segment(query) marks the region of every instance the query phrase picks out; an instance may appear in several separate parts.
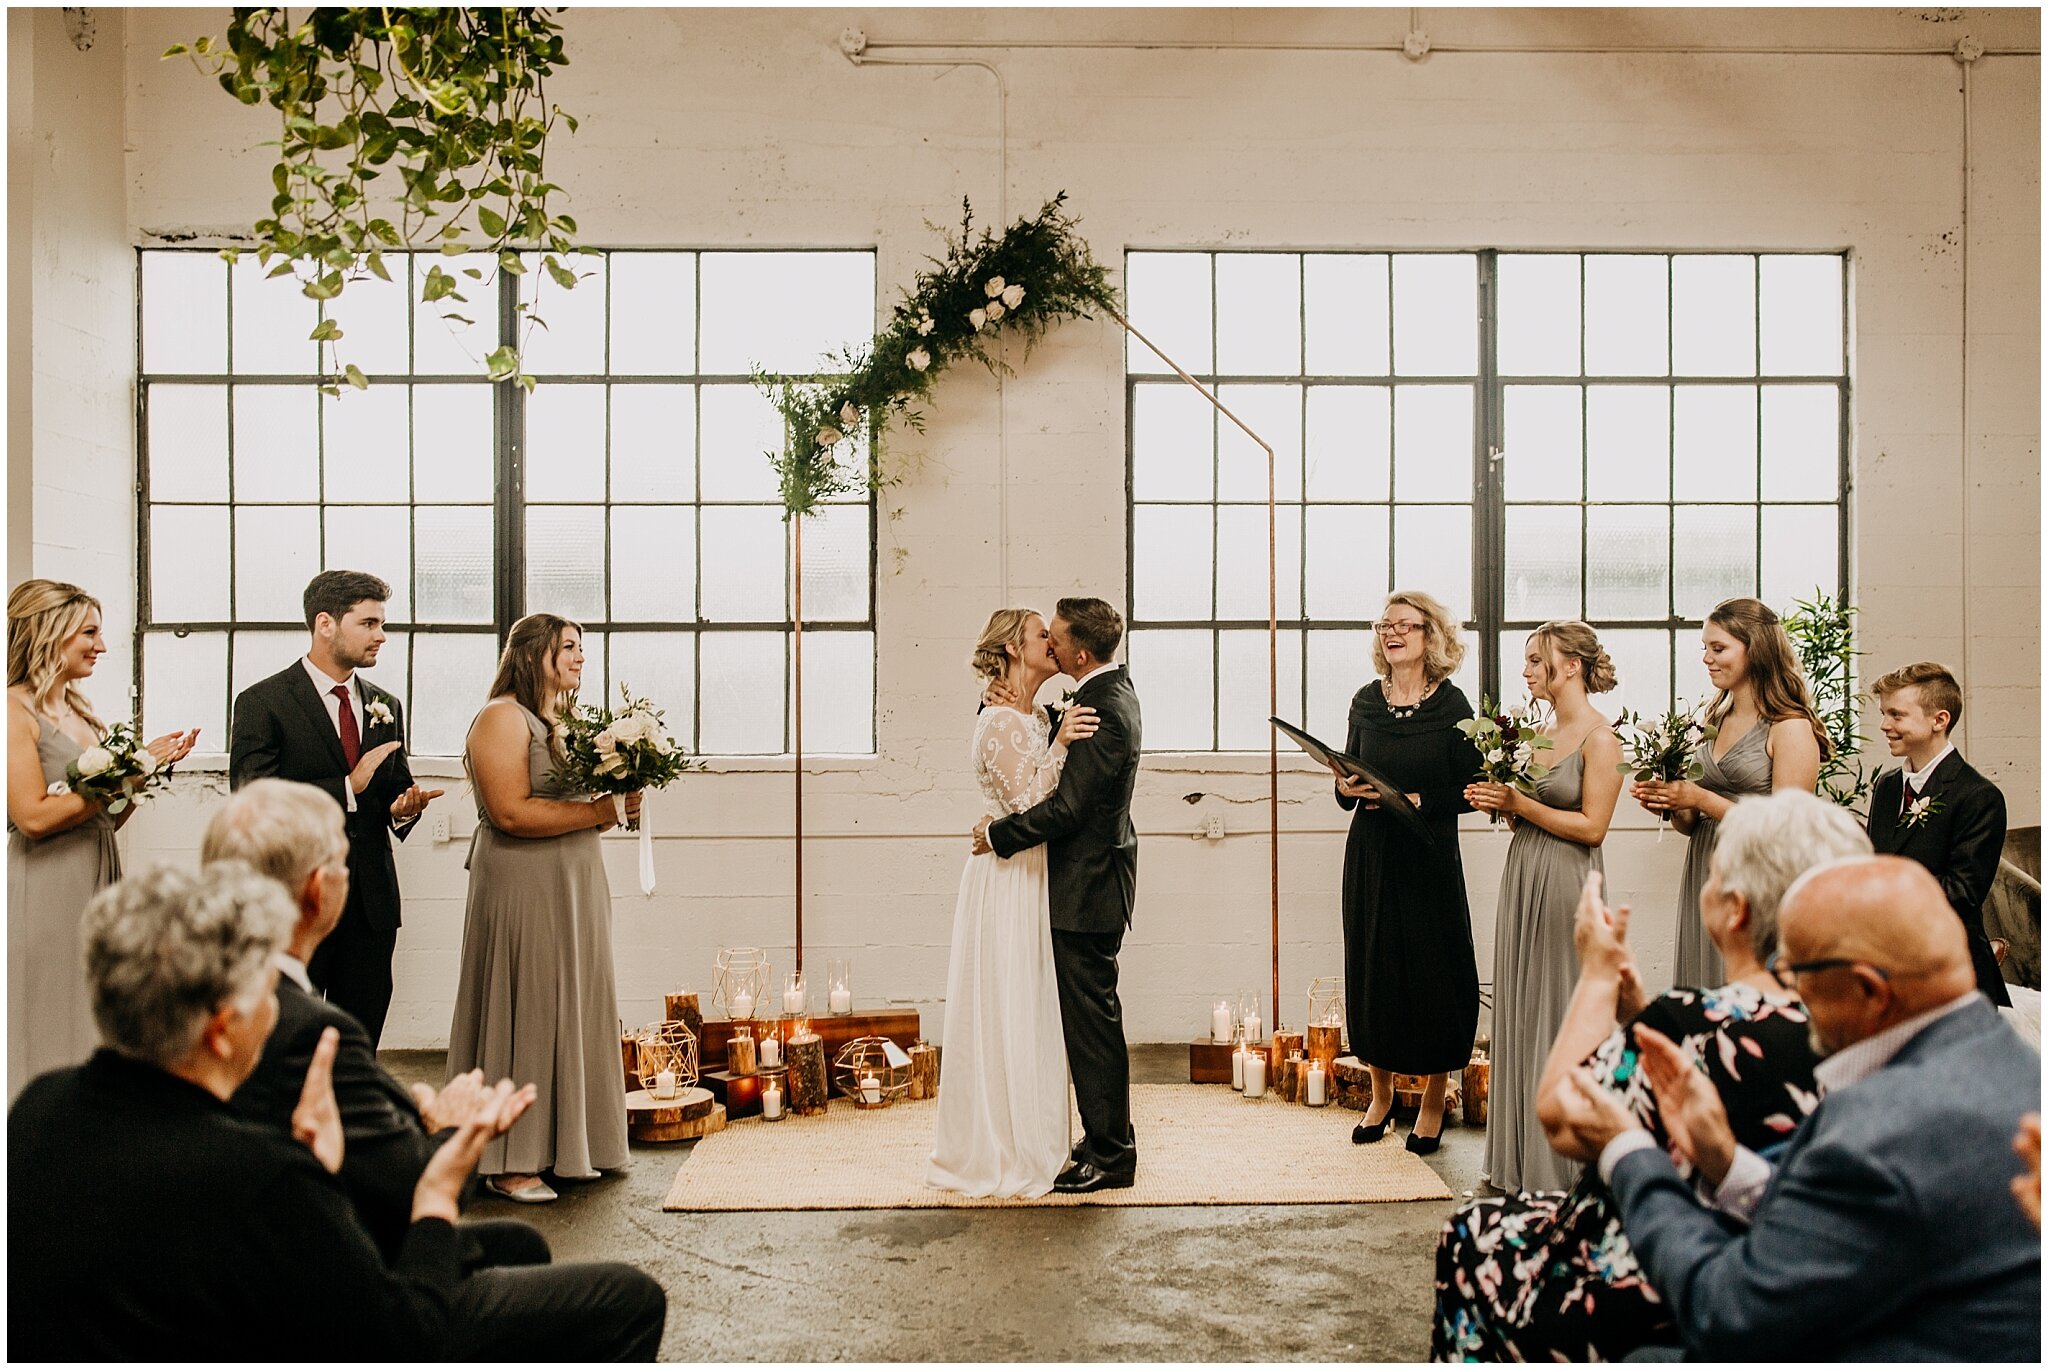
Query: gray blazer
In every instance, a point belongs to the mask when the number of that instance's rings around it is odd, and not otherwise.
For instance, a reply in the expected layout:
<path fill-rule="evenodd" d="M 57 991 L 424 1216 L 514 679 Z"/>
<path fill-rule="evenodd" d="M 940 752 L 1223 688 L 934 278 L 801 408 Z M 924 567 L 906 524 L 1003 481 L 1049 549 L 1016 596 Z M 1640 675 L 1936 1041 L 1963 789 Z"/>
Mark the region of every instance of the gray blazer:
<path fill-rule="evenodd" d="M 1980 997 L 1919 1032 L 1882 1070 L 1825 1098 L 1788 1141 L 1774 1177 L 1747 1231 L 1700 1205 L 1661 1150 L 1650 1148 L 1624 1156 L 1611 1183 L 1635 1257 L 1674 1311 L 1688 1358 L 1722 1360 L 1970 1360 L 2039 1362 L 2041 1355 L 2040 1237 L 2008 1190 L 2021 1165 L 2010 1146 L 2022 1112 L 2039 1110 L 2041 1061 Z"/>

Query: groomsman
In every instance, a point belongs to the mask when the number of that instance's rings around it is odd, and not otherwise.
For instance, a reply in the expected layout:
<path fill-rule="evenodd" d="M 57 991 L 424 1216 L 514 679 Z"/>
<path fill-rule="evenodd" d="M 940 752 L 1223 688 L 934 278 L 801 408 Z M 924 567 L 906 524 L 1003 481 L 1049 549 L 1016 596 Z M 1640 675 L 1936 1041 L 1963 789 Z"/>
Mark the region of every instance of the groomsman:
<path fill-rule="evenodd" d="M 430 801 L 444 793 L 415 785 L 403 749 L 404 727 L 400 700 L 357 674 L 375 664 L 384 640 L 384 606 L 390 592 L 384 580 L 361 572 L 330 570 L 319 574 L 307 585 L 302 602 L 311 638 L 307 655 L 239 694 L 233 710 L 230 774 L 233 789 L 267 776 L 310 784 L 323 790 L 345 809 L 350 892 L 339 922 L 306 966 L 313 985 L 364 1026 L 373 1049 L 380 1039 L 392 992 L 392 958 L 400 921 L 400 894 L 390 836 L 395 832 L 402 841 Z"/>
<path fill-rule="evenodd" d="M 2011 1002 L 1984 929 L 1982 911 L 1996 875 L 2006 831 L 2006 804 L 2000 790 L 1964 760 L 1949 738 L 1963 708 L 1956 678 L 1939 663 L 1921 662 L 1902 667 L 1878 679 L 1871 688 L 1881 712 L 1881 729 L 1892 755 L 1904 759 L 1901 768 L 1881 775 L 1874 786 L 1867 827 L 1876 853 L 1906 856 L 1930 869 L 1965 927 L 1979 988 L 1998 1006 Z"/>

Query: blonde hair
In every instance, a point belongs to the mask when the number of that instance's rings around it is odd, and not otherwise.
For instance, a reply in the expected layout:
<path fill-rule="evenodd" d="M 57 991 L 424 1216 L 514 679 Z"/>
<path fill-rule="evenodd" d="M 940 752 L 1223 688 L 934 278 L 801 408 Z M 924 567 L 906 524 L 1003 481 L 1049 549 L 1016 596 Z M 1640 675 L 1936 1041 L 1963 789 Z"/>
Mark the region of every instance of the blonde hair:
<path fill-rule="evenodd" d="M 1618 678 L 1612 659 L 1600 643 L 1594 630 L 1585 622 L 1577 620 L 1558 620 L 1544 623 L 1532 631 L 1530 636 L 1540 642 L 1546 650 L 1553 649 L 1563 657 L 1581 662 L 1583 686 L 1589 695 L 1605 693 L 1615 688 Z"/>
<path fill-rule="evenodd" d="M 1819 718 L 1793 644 L 1778 614 L 1758 599 L 1741 596 L 1720 602 L 1708 615 L 1707 622 L 1723 629 L 1746 649 L 1746 674 L 1761 717 L 1768 725 L 1795 718 L 1805 718 L 1813 732 L 1823 759 L 1833 755 L 1833 744 Z M 1709 722 L 1719 723 L 1733 706 L 1729 691 L 1719 691 L 1706 713 Z"/>
<path fill-rule="evenodd" d="M 975 647 L 970 660 L 971 667 L 985 682 L 1005 678 L 1010 666 L 1010 659 L 1004 649 L 1009 646 L 1021 649 L 1028 620 L 1038 612 L 1024 608 L 998 609 L 992 614 Z"/>
<path fill-rule="evenodd" d="M 73 584 L 36 578 L 23 581 L 12 590 L 8 602 L 8 686 L 25 686 L 37 708 L 58 696 L 97 733 L 105 732 L 101 721 L 94 715 L 84 695 L 74 685 L 60 679 L 60 654 L 64 643 L 82 628 L 89 613 L 103 612 L 98 600 Z"/>
<path fill-rule="evenodd" d="M 1455 673 L 1464 660 L 1466 649 L 1458 636 L 1458 625 L 1443 605 L 1429 594 L 1415 591 L 1398 591 L 1388 596 L 1381 614 L 1398 604 L 1409 607 L 1421 615 L 1424 621 L 1425 648 L 1423 658 L 1425 681 L 1430 684 L 1446 679 Z M 1392 673 L 1378 632 L 1375 628 L 1372 639 L 1373 660 L 1378 675 L 1384 679 Z"/>

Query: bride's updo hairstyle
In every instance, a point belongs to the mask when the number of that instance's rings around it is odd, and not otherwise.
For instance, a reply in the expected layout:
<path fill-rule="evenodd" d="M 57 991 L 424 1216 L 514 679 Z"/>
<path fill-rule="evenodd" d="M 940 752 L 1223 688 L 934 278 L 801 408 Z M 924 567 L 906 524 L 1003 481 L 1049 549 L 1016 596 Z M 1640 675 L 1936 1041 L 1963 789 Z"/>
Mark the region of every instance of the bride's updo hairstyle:
<path fill-rule="evenodd" d="M 1541 643 L 1546 652 L 1555 651 L 1561 658 L 1579 660 L 1584 688 L 1589 695 L 1605 693 L 1614 689 L 1619 679 L 1612 658 L 1601 645 L 1594 630 L 1585 622 L 1576 620 L 1557 620 L 1544 623 L 1532 632 L 1531 636 Z"/>
<path fill-rule="evenodd" d="M 1021 607 L 995 610 L 976 645 L 970 663 L 973 670 L 985 682 L 1000 680 L 1007 676 L 1011 661 L 1005 647 L 1022 648 L 1026 624 L 1037 611 Z"/>

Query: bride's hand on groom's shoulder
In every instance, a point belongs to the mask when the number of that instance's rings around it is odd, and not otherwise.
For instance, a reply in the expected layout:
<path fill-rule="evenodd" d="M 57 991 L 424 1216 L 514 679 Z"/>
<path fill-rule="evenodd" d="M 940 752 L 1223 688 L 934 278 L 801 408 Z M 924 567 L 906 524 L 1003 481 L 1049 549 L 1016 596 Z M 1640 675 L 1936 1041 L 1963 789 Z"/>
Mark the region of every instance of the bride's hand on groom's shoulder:
<path fill-rule="evenodd" d="M 1056 741 L 1059 745 L 1066 746 L 1093 735 L 1099 728 L 1097 712 L 1091 707 L 1076 705 L 1067 709 L 1062 719 Z"/>
<path fill-rule="evenodd" d="M 984 692 L 981 703 L 986 707 L 1002 707 L 1022 710 L 1025 706 L 1003 680 L 991 680 Z"/>

